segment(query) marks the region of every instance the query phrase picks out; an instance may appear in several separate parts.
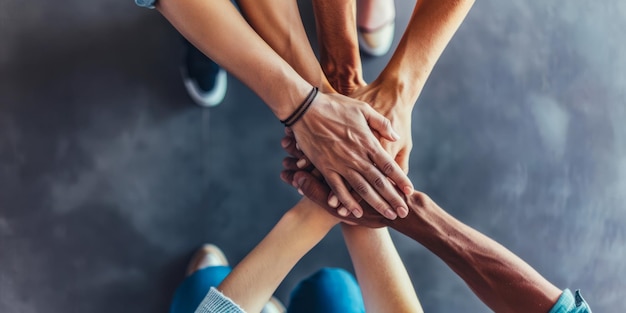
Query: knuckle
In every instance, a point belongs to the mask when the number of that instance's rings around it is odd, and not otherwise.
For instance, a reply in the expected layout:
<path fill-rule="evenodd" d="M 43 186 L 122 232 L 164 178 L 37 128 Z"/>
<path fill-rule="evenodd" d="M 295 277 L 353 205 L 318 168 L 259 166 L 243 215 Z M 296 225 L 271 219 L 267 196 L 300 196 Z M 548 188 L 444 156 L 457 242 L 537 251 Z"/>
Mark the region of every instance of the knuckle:
<path fill-rule="evenodd" d="M 359 182 L 361 183 L 358 183 L 354 186 L 353 187 L 357 192 L 359 194 L 363 196 L 368 194 L 369 190 L 369 186 L 365 183 Z"/>
<path fill-rule="evenodd" d="M 382 202 L 377 202 L 373 207 L 376 211 L 382 214 L 384 212 L 389 208 L 389 206 Z"/>
<path fill-rule="evenodd" d="M 424 193 L 419 191 L 415 191 L 412 196 L 414 202 L 420 207 L 424 207 L 433 201 Z"/>
<path fill-rule="evenodd" d="M 393 173 L 395 168 L 394 164 L 392 161 L 388 161 L 381 165 L 380 169 L 385 175 L 389 175 Z"/>
<path fill-rule="evenodd" d="M 384 189 L 386 185 L 386 178 L 378 176 L 374 180 L 374 186 L 378 188 L 379 189 Z"/>

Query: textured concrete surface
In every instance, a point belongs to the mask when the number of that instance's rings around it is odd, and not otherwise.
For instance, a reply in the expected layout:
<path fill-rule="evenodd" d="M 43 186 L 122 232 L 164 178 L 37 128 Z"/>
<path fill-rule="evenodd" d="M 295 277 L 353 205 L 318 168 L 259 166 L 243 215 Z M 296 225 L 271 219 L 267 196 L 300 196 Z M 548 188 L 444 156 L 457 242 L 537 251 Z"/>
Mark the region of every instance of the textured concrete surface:
<path fill-rule="evenodd" d="M 69 2 L 0 0 L 0 312 L 165 312 L 172 293 L 183 274 L 187 259 L 198 244 L 208 241 L 222 246 L 233 263 L 240 261 L 299 196 L 279 180 L 281 127 L 260 100 L 232 77 L 226 102 L 211 111 L 193 106 L 179 79 L 180 42 L 175 32 L 157 12 L 135 7 L 132 1 Z M 414 150 L 411 157 L 411 179 L 452 214 L 509 247 L 561 288 L 581 288 L 596 312 L 614 312 L 623 306 L 626 247 L 626 40 L 626 1 L 591 2 L 579 0 L 522 2 L 479 0 L 436 67 L 414 111 Z M 395 236 L 426 312 L 482 312 L 489 311 L 445 265 L 420 246 L 401 236 Z M 321 266 L 351 266 L 339 233 L 335 231 L 300 262 L 277 292 L 285 300 L 294 282 Z M 398 37 L 409 16 L 413 1 L 398 0 Z M 366 77 L 373 79 L 389 57 L 365 60 Z M 313 27 L 309 2 L 301 2 L 308 30 Z"/>

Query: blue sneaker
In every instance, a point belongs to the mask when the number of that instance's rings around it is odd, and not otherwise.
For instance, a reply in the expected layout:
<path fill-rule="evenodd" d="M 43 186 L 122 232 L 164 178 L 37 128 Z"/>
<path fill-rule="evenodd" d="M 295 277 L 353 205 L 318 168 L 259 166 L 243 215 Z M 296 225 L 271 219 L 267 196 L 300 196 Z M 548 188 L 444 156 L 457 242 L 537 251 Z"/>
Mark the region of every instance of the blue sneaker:
<path fill-rule="evenodd" d="M 227 76 L 226 71 L 217 64 L 207 57 L 190 43 L 186 41 L 186 51 L 181 68 L 181 72 L 185 86 L 190 96 L 199 106 L 210 107 L 216 106 L 222 102 L 225 96 L 227 88 Z"/>

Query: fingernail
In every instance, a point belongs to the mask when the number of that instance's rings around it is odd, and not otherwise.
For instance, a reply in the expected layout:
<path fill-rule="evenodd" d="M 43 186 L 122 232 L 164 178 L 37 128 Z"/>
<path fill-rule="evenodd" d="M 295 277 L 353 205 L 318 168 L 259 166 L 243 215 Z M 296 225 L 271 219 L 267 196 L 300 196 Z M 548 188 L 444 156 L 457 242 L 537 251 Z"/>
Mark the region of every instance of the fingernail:
<path fill-rule="evenodd" d="M 304 177 L 300 177 L 297 181 L 297 186 L 294 187 L 302 187 L 305 182 L 305 178 Z"/>
<path fill-rule="evenodd" d="M 333 207 L 331 208 L 336 208 L 339 204 L 338 198 L 334 195 L 333 196 L 332 195 L 328 201 L 329 206 Z"/>
<path fill-rule="evenodd" d="M 404 207 L 398 207 L 397 212 L 398 210 L 398 216 L 402 217 L 400 218 L 405 218 L 408 214 L 408 209 Z"/>
<path fill-rule="evenodd" d="M 345 207 L 342 207 L 337 211 L 339 215 L 345 217 L 347 216 L 349 212 L 348 211 Z"/>
<path fill-rule="evenodd" d="M 298 168 L 301 168 L 305 167 L 307 162 L 306 163 L 306 159 L 302 159 L 298 160 L 296 164 L 297 164 Z"/>
<path fill-rule="evenodd" d="M 359 209 L 356 209 L 352 211 L 353 215 L 357 218 L 361 218 L 363 216 L 363 212 Z"/>
<path fill-rule="evenodd" d="M 303 189 L 298 188 L 297 190 L 300 195 L 304 196 L 304 194 L 302 190 Z"/>
<path fill-rule="evenodd" d="M 386 209 L 383 214 L 385 217 L 391 220 L 393 220 L 397 218 L 397 214 L 395 213 L 390 209 Z"/>
<path fill-rule="evenodd" d="M 298 188 L 299 186 L 297 181 L 293 180 L 291 184 L 292 184 L 293 187 Z"/>
<path fill-rule="evenodd" d="M 413 191 L 413 188 L 409 186 L 405 186 L 403 189 L 403 191 L 406 195 L 410 195 Z"/>
<path fill-rule="evenodd" d="M 284 149 L 285 148 L 291 143 L 291 139 L 289 138 L 283 138 L 285 139 L 281 140 L 281 145 Z"/>
<path fill-rule="evenodd" d="M 299 150 L 300 150 L 299 144 L 296 142 L 296 149 Z"/>

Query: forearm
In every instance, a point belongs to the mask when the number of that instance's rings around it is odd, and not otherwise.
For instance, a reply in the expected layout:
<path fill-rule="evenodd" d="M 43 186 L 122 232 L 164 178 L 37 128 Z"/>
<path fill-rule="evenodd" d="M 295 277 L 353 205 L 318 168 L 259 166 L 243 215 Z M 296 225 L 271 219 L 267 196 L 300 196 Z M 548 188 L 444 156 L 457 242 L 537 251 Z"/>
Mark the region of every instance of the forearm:
<path fill-rule="evenodd" d="M 213 0 L 209 1 L 199 0 L 160 0 L 157 5 L 157 9 L 191 42 L 209 57 L 219 64 L 246 84 L 264 100 L 279 119 L 283 119 L 290 115 L 293 111 L 303 100 L 311 89 L 311 84 L 305 80 L 266 43 L 260 38 L 228 0 Z"/>
<path fill-rule="evenodd" d="M 320 45 L 320 60 L 324 71 L 334 88 L 342 94 L 350 94 L 357 87 L 365 84 L 362 77 L 362 69 L 356 30 L 356 4 L 355 0 L 313 0 L 313 6 L 316 22 L 318 41 Z"/>
<path fill-rule="evenodd" d="M 422 244 L 440 258 L 463 279 L 479 298 L 495 312 L 548 312 L 562 292 L 549 282 L 530 266 L 514 254 L 493 240 L 457 220 L 445 212 L 423 194 L 416 193 L 408 198 L 411 214 L 405 219 L 398 219 L 393 227 Z"/>
<path fill-rule="evenodd" d="M 328 82 L 312 49 L 304 28 L 296 0 L 295 1 L 273 0 L 238 0 L 239 7 L 246 19 L 263 40 L 270 46 L 306 80 L 313 85 L 319 87 L 322 92 L 330 92 L 334 91 Z"/>
<path fill-rule="evenodd" d="M 350 226 L 343 224 L 342 229 L 344 236 L 361 289 L 367 312 L 423 312 L 410 279 L 402 261 L 394 245 L 387 228 L 371 229 L 359 226 Z"/>
<path fill-rule="evenodd" d="M 403 100 L 401 103 L 412 107 L 418 98 L 423 86 L 440 56 L 474 3 L 474 0 L 419 0 L 415 7 L 409 23 L 390 61 L 377 80 L 390 82 L 395 85 Z"/>
<path fill-rule="evenodd" d="M 224 294 L 248 312 L 259 312 L 288 273 L 299 260 L 303 256 L 321 240 L 336 223 L 335 219 L 315 206 L 310 200 L 304 198 L 294 208 L 287 212 L 270 232 L 233 270 L 220 285 L 218 289 Z"/>

